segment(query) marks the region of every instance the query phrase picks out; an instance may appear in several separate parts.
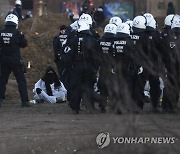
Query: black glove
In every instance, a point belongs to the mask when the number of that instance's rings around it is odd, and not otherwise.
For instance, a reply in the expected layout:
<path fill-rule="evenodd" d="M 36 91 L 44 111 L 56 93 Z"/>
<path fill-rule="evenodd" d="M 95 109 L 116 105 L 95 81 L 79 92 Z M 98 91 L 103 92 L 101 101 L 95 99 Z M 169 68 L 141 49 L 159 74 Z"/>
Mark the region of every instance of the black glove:
<path fill-rule="evenodd" d="M 36 88 L 36 93 L 39 94 L 40 94 L 42 90 L 40 88 Z"/>

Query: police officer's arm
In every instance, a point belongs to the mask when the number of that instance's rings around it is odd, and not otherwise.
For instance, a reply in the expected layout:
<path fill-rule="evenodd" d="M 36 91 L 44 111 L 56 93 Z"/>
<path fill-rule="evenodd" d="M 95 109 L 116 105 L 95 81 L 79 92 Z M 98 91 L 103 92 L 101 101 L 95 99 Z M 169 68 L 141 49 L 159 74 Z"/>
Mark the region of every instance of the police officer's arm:
<path fill-rule="evenodd" d="M 55 36 L 53 39 L 53 50 L 55 53 L 58 49 L 58 36 Z"/>
<path fill-rule="evenodd" d="M 19 36 L 20 40 L 19 45 L 21 48 L 24 48 L 28 46 L 28 42 L 23 33 L 21 32 L 19 32 Z"/>
<path fill-rule="evenodd" d="M 100 59 L 101 61 L 101 47 L 98 41 L 94 39 L 93 47 L 92 48 L 93 50 L 94 64 L 95 69 L 98 70 L 100 66 L 101 62 Z"/>
<path fill-rule="evenodd" d="M 57 37 L 56 35 L 53 39 L 53 48 L 55 59 L 56 60 L 60 59 L 60 58 L 59 55 L 60 57 L 60 52 L 62 48 L 62 47 L 60 43 L 58 35 Z"/>
<path fill-rule="evenodd" d="M 74 53 L 75 49 L 77 49 L 76 44 L 77 46 L 77 42 L 76 38 L 68 38 L 65 44 L 63 45 L 62 50 L 61 60 L 64 62 L 65 69 L 69 69 L 72 65 L 74 60 L 75 51 Z"/>

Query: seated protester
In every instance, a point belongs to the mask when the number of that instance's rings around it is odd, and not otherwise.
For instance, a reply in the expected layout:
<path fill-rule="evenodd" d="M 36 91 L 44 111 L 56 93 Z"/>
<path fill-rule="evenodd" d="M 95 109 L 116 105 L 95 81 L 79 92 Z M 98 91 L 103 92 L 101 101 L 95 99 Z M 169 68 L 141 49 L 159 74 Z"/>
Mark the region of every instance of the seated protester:
<path fill-rule="evenodd" d="M 67 90 L 65 88 L 63 84 L 59 79 L 54 69 L 50 66 L 46 69 L 45 75 L 35 84 L 34 90 L 33 88 L 34 98 L 36 102 L 38 102 L 45 101 L 43 102 L 50 103 L 55 103 L 63 101 L 67 100 L 66 99 Z"/>

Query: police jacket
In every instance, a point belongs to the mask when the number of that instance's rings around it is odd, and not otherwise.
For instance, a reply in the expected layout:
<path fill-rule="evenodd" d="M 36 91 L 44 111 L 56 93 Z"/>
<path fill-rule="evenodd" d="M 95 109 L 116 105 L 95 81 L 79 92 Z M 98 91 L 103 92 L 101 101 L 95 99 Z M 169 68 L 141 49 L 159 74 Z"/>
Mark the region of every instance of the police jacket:
<path fill-rule="evenodd" d="M 112 59 L 113 61 L 112 57 L 113 47 L 114 39 L 115 35 L 111 33 L 105 33 L 102 37 L 99 44 L 100 44 L 100 63 L 101 67 L 102 67 L 106 68 L 110 66 L 111 68 L 112 64 Z"/>
<path fill-rule="evenodd" d="M 115 37 L 113 45 L 113 49 L 111 53 L 111 54 L 113 58 L 114 63 L 115 61 L 115 67 L 121 67 L 122 70 L 128 72 L 126 71 L 130 71 L 131 67 L 131 66 L 133 63 L 132 59 L 133 57 L 133 43 L 129 35 L 128 34 L 118 33 L 115 36 Z"/>
<path fill-rule="evenodd" d="M 64 61 L 66 66 L 74 66 L 78 63 L 81 63 L 82 65 L 82 66 L 86 67 L 90 66 L 96 69 L 97 69 L 98 61 L 97 55 L 98 55 L 97 47 L 98 47 L 97 41 L 94 39 L 90 31 L 89 30 L 85 30 L 85 31 L 78 32 L 74 37 L 70 38 L 68 38 L 67 42 L 63 47 L 63 61 Z"/>
<path fill-rule="evenodd" d="M 66 34 L 61 34 L 60 32 L 60 34 L 54 37 L 53 40 L 53 47 L 54 53 L 55 61 L 59 61 L 61 57 L 62 51 L 62 45 L 65 40 L 66 40 L 68 35 Z"/>
<path fill-rule="evenodd" d="M 172 33 L 170 25 L 169 27 L 164 27 L 161 33 L 161 43 L 159 43 L 163 45 L 163 47 L 161 56 L 162 62 L 165 64 L 163 65 L 168 65 L 169 62 L 170 64 L 170 57 L 169 59 L 170 53 L 170 41 L 172 37 L 173 39 Z"/>
<path fill-rule="evenodd" d="M 16 15 L 20 21 L 21 19 L 22 21 L 22 17 L 21 6 L 20 5 L 16 5 L 13 10 L 12 13 Z"/>
<path fill-rule="evenodd" d="M 99 41 L 100 37 L 100 36 L 96 30 L 92 28 L 90 30 L 94 38 L 98 41 Z"/>
<path fill-rule="evenodd" d="M 164 55 L 164 63 L 169 74 L 173 73 L 174 75 L 174 73 L 179 74 L 180 72 L 180 51 L 179 53 L 180 49 L 180 29 L 178 28 L 174 28 L 176 29 L 171 30 L 171 32 L 168 38 L 166 38 L 167 47 L 166 50 L 164 50 L 165 55 L 168 55 L 165 57 Z"/>
<path fill-rule="evenodd" d="M 133 42 L 134 46 L 133 59 L 137 66 L 146 66 L 147 59 L 148 59 L 146 55 L 147 49 L 147 44 L 148 40 L 147 36 L 145 32 L 145 30 L 143 30 L 133 27 L 133 32 L 131 36 L 131 38 Z"/>
<path fill-rule="evenodd" d="M 148 39 L 147 46 L 147 55 L 149 60 L 156 65 L 158 63 L 159 59 L 159 58 L 161 55 L 161 51 L 162 47 L 161 47 L 162 45 L 160 43 L 161 39 L 160 41 L 160 35 L 159 31 L 154 29 L 155 28 L 147 27 L 146 33 L 148 38 L 146 39 Z"/>
<path fill-rule="evenodd" d="M 18 30 L 17 30 L 15 26 L 6 26 L 5 29 L 1 30 L 0 31 L 0 52 L 2 60 L 2 62 L 8 62 L 12 64 L 20 64 L 21 55 L 20 52 L 20 48 L 25 48 L 28 44 L 28 43 L 23 33 Z"/>

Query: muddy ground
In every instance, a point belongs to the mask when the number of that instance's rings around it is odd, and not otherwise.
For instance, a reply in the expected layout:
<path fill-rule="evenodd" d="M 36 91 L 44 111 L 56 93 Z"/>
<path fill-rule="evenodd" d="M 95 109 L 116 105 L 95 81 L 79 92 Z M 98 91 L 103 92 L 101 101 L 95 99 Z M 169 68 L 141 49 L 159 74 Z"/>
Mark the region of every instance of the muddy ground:
<path fill-rule="evenodd" d="M 81 154 L 122 154 L 126 153 L 129 154 L 133 153 L 136 154 L 178 154 L 180 151 L 180 118 L 179 114 L 154 114 L 147 112 L 139 114 L 129 114 L 117 115 L 108 113 L 104 114 L 99 113 L 97 114 L 88 114 L 84 111 L 81 111 L 79 115 L 73 115 L 70 110 L 67 103 L 59 104 L 37 104 L 30 108 L 20 108 L 20 102 L 17 101 L 3 102 L 3 108 L 0 109 L 0 154 L 51 154 L 55 153 L 62 154 L 70 154 L 74 153 Z M 152 144 L 148 143 L 144 144 L 114 144 L 112 137 L 123 137 L 175 137 L 175 143 L 171 144 Z M 102 132 L 109 132 L 110 134 L 111 141 L 110 145 L 102 149 L 98 148 L 96 141 L 96 136 Z"/>

